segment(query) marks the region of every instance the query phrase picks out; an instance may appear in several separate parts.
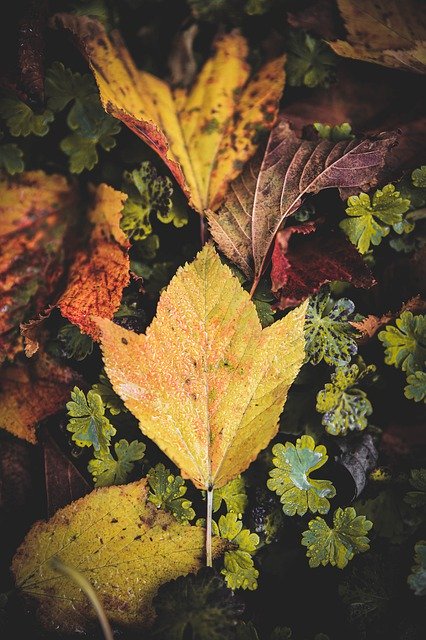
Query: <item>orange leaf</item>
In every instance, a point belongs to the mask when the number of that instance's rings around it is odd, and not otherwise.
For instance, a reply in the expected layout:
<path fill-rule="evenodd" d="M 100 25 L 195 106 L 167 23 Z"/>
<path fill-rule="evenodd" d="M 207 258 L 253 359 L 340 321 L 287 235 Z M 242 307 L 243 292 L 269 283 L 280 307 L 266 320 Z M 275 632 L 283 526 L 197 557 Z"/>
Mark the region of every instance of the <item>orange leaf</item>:
<path fill-rule="evenodd" d="M 44 353 L 40 352 L 32 359 L 3 366 L 0 375 L 0 426 L 14 435 L 31 443 L 36 443 L 36 426 L 40 421 L 62 409 L 74 385 L 80 383 L 80 378 L 76 372 L 65 366 L 56 362 Z"/>
<path fill-rule="evenodd" d="M 19 332 L 19 325 L 29 310 L 36 314 L 43 310 L 55 290 L 63 272 L 64 241 L 71 222 L 75 216 L 77 197 L 76 191 L 69 185 L 64 177 L 57 175 L 48 176 L 43 171 L 32 171 L 0 182 L 0 307 L 2 311 L 0 318 L 0 362 L 7 358 L 12 359 L 22 348 Z"/>
<path fill-rule="evenodd" d="M 119 35 L 114 31 L 109 38 L 100 22 L 87 18 L 58 13 L 55 18 L 56 24 L 69 30 L 75 35 L 88 60 L 99 88 L 102 103 L 106 111 L 123 122 L 142 139 L 163 159 L 186 194 L 191 205 L 200 213 L 208 208 L 215 209 L 220 206 L 230 181 L 238 176 L 244 164 L 256 151 L 261 130 L 270 130 L 275 121 L 285 79 L 283 55 L 264 65 L 253 79 L 249 81 L 250 69 L 246 61 L 248 50 L 246 40 L 236 31 L 216 39 L 214 55 L 204 65 L 191 89 L 174 92 L 166 82 L 150 74 L 137 69 Z"/>

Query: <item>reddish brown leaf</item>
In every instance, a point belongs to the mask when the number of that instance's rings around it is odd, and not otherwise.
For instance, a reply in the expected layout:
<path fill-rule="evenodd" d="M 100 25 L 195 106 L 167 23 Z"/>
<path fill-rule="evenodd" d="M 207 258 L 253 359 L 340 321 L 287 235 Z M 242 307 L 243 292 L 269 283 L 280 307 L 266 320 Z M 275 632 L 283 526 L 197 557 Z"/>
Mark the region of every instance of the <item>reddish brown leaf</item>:
<path fill-rule="evenodd" d="M 46 0 L 38 0 L 32 2 L 28 8 L 22 21 L 19 28 L 19 46 L 18 53 L 22 87 L 30 98 L 42 103 L 44 95 L 44 53 L 45 45 L 44 34 L 46 26 Z"/>
<path fill-rule="evenodd" d="M 248 165 L 241 176 L 233 182 L 224 205 L 218 213 L 210 212 L 208 217 L 213 238 L 226 256 L 240 267 L 248 277 L 254 277 L 254 290 L 267 264 L 274 238 L 284 220 L 300 206 L 304 196 L 328 188 L 337 187 L 346 197 L 361 190 L 367 190 L 376 184 L 378 171 L 383 166 L 387 152 L 396 143 L 396 134 L 390 133 L 363 140 L 346 140 L 335 143 L 327 140 L 300 140 L 291 129 L 287 121 L 281 119 L 271 132 L 263 158 L 257 158 Z"/>
<path fill-rule="evenodd" d="M 57 510 L 78 499 L 89 493 L 91 489 L 88 483 L 77 469 L 67 457 L 63 454 L 58 446 L 51 436 L 48 433 L 43 439 L 43 444 L 45 475 L 46 496 L 47 502 L 47 517 L 51 517 Z"/>
<path fill-rule="evenodd" d="M 80 378 L 76 372 L 52 359 L 41 351 L 32 359 L 19 361 L 12 365 L 5 365 L 0 372 L 0 426 L 14 435 L 32 443 L 36 443 L 36 427 L 40 421 L 62 409 L 74 385 L 80 383 Z"/>
<path fill-rule="evenodd" d="M 89 246 L 77 252 L 70 270 L 67 286 L 57 303 L 62 315 L 95 340 L 99 338 L 99 330 L 92 320 L 92 316 L 111 319 L 120 304 L 123 290 L 130 282 L 128 248 L 128 244 L 124 235 L 119 226 L 123 205 L 128 196 L 104 184 L 97 186 L 94 206 L 88 217 L 94 225 L 90 240 Z"/>
<path fill-rule="evenodd" d="M 272 269 L 271 273 L 272 291 L 277 295 L 279 308 L 284 309 L 298 304 L 310 295 L 318 291 L 323 284 L 336 280 L 349 282 L 357 287 L 368 288 L 375 284 L 374 278 L 361 256 L 353 245 L 340 232 L 326 232 L 316 231 L 316 222 L 309 222 L 302 225 L 289 227 L 277 233 L 272 257 Z M 313 234 L 308 237 L 303 236 L 307 234 Z"/>
<path fill-rule="evenodd" d="M 17 178 L 3 180 L 0 184 L 0 307 L 2 311 L 0 318 L 0 363 L 7 357 L 11 359 L 23 348 L 19 335 L 19 326 L 25 316 L 32 312 L 37 314 L 42 311 L 56 289 L 63 272 L 64 249 L 66 234 L 75 215 L 77 195 L 74 189 L 70 187 L 64 177 L 57 175 L 47 176 L 43 171 L 26 172 Z"/>

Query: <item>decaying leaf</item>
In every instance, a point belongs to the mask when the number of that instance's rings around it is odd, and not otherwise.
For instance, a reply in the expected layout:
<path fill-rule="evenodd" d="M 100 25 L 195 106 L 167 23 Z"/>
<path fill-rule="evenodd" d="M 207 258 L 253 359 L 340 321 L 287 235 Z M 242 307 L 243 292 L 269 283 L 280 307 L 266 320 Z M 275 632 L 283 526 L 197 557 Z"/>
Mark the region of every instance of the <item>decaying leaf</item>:
<path fill-rule="evenodd" d="M 297 137 L 285 120 L 281 119 L 271 132 L 266 150 L 263 158 L 256 157 L 246 168 L 241 176 L 231 184 L 229 193 L 222 208 L 216 213 L 210 212 L 208 218 L 213 237 L 226 256 L 240 267 L 248 277 L 253 277 L 257 283 L 266 265 L 274 238 L 284 220 L 300 206 L 305 195 L 333 187 L 352 191 L 361 185 L 368 188 L 375 184 L 377 171 L 383 166 L 386 154 L 395 141 L 395 134 L 382 134 L 375 139 L 332 141 L 318 139 L 314 141 L 302 140 Z"/>
<path fill-rule="evenodd" d="M 98 320 L 106 372 L 115 390 L 138 420 L 144 433 L 158 444 L 163 450 L 198 487 L 204 489 L 222 486 L 246 469 L 277 432 L 279 418 L 288 390 L 300 368 L 304 355 L 303 325 L 306 305 L 297 308 L 281 320 L 262 330 L 254 304 L 211 245 L 206 245 L 193 262 L 180 269 L 160 298 L 156 316 L 145 335 L 138 335 L 107 320 Z"/>
<path fill-rule="evenodd" d="M 63 273 L 64 241 L 77 204 L 77 194 L 62 175 L 47 175 L 41 171 L 30 171 L 14 178 L 5 179 L 0 182 L 0 217 L 1 221 L 0 240 L 0 307 L 2 311 L 0 315 L 0 362 L 7 357 L 12 358 L 22 347 L 19 332 L 19 325 L 29 313 L 39 314 L 48 302 L 55 290 Z"/>
<path fill-rule="evenodd" d="M 205 63 L 192 89 L 173 92 L 167 83 L 149 73 L 138 70 L 117 32 L 108 37 L 101 23 L 86 17 L 58 14 L 55 18 L 55 24 L 72 32 L 80 44 L 93 72 L 100 91 L 101 100 L 106 111 L 123 122 L 143 140 L 163 159 L 186 194 L 192 206 L 201 213 L 208 208 L 215 209 L 221 204 L 229 182 L 238 176 L 244 164 L 256 151 L 260 131 L 270 129 L 274 123 L 285 78 L 283 56 L 270 60 L 250 79 L 250 69 L 246 61 L 248 50 L 246 40 L 235 31 L 217 39 L 214 55 Z"/>
<path fill-rule="evenodd" d="M 374 63 L 396 69 L 400 69 L 424 74 L 426 70 L 426 22 L 424 8 L 422 0 L 408 0 L 402 3 L 397 0 L 336 0 L 345 25 L 348 40 L 337 40 L 328 42 L 334 52 L 341 56 Z"/>
<path fill-rule="evenodd" d="M 40 421 L 62 409 L 74 384 L 78 383 L 79 377 L 74 371 L 55 361 L 40 351 L 32 361 L 18 362 L 12 365 L 4 365 L 0 374 L 0 426 L 15 435 L 32 443 L 36 443 L 36 426 Z"/>
<path fill-rule="evenodd" d="M 204 551 L 204 532 L 202 528 L 178 523 L 172 515 L 157 509 L 149 502 L 146 480 L 130 484 L 98 489 L 60 510 L 47 522 L 40 521 L 33 526 L 14 557 L 12 568 L 17 588 L 37 606 L 37 614 L 44 627 L 63 633 L 88 631 L 96 616 L 91 604 L 76 584 L 54 570 L 49 561 L 56 557 L 63 563 L 76 569 L 86 577 L 95 589 L 98 597 L 107 613 L 110 623 L 128 626 L 146 626 L 153 622 L 154 614 L 152 600 L 160 585 L 181 575 L 197 571 L 202 564 Z M 219 555 L 228 543 L 216 537 L 213 542 L 214 555 Z"/>
<path fill-rule="evenodd" d="M 272 256 L 272 268 L 271 272 L 272 290 L 279 300 L 278 305 L 280 309 L 297 304 L 310 295 L 317 292 L 323 284 L 337 280 L 348 282 L 357 287 L 368 288 L 375 284 L 374 277 L 358 252 L 341 233 L 316 231 L 317 226 L 316 222 L 307 222 L 298 226 L 290 226 L 277 233 Z M 304 238 L 304 234 L 309 234 L 309 238 Z"/>

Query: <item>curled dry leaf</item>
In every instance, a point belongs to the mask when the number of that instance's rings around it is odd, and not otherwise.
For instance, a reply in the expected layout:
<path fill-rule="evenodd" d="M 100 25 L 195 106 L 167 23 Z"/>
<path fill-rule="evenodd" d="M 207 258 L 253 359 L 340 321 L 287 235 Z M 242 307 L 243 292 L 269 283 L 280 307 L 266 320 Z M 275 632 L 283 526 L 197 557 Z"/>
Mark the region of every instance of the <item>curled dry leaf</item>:
<path fill-rule="evenodd" d="M 387 152 L 395 143 L 396 135 L 391 133 L 368 139 L 357 139 L 334 142 L 320 139 L 312 141 L 298 139 L 286 121 L 282 119 L 272 130 L 263 158 L 258 156 L 248 164 L 241 176 L 232 183 L 224 205 L 218 212 L 209 212 L 208 218 L 213 238 L 226 256 L 240 267 L 247 276 L 254 279 L 254 290 L 264 270 L 271 251 L 273 241 L 284 220 L 300 206 L 303 196 L 328 188 L 337 187 L 347 196 L 350 192 L 371 188 L 375 183 L 378 170 L 383 166 Z"/>
<path fill-rule="evenodd" d="M 76 372 L 52 359 L 43 352 L 39 352 L 33 360 L 19 361 L 12 365 L 4 365 L 0 373 L 0 427 L 19 437 L 32 443 L 36 443 L 36 427 L 40 421 L 62 409 L 74 385 L 80 383 L 80 378 Z"/>
<path fill-rule="evenodd" d="M 180 269 L 160 298 L 156 316 L 145 335 L 138 335 L 107 320 L 98 320 L 106 372 L 116 392 L 139 421 L 142 431 L 158 445 L 199 488 L 206 489 L 221 487 L 247 468 L 278 430 L 278 420 L 289 389 L 302 364 L 304 356 L 303 328 L 306 304 L 292 311 L 285 318 L 262 330 L 253 302 L 227 266 L 223 265 L 213 247 L 207 244 L 193 262 Z"/>
<path fill-rule="evenodd" d="M 126 237 L 120 227 L 122 211 L 127 195 L 105 184 L 101 184 L 96 187 L 93 206 L 88 216 L 93 226 L 89 244 L 76 252 L 69 271 L 67 285 L 57 302 L 42 314 L 22 327 L 22 332 L 25 337 L 27 356 L 33 355 L 39 349 L 38 336 L 40 325 L 56 305 L 60 310 L 62 315 L 95 340 L 99 339 L 99 330 L 90 317 L 94 315 L 111 319 L 119 307 L 123 290 L 130 281 L 128 249 L 129 245 Z"/>
<path fill-rule="evenodd" d="M 344 57 L 370 62 L 392 68 L 405 70 L 422 74 L 426 73 L 426 21 L 423 0 L 406 0 L 403 4 L 398 0 L 337 0 L 337 4 L 345 25 L 347 33 L 347 40 L 337 40 L 328 42 L 334 52 Z"/>
<path fill-rule="evenodd" d="M 40 521 L 33 526 L 13 559 L 12 569 L 16 585 L 20 592 L 36 606 L 38 618 L 45 628 L 63 633 L 88 632 L 96 619 L 95 611 L 78 585 L 54 570 L 50 562 L 56 556 L 62 563 L 79 571 L 93 586 L 111 624 L 138 628 L 152 624 L 155 615 L 152 600 L 161 584 L 198 570 L 202 565 L 204 550 L 204 530 L 200 527 L 178 523 L 173 515 L 157 508 L 149 501 L 146 481 L 142 480 L 131 484 L 98 489 L 60 510 L 47 522 Z M 224 551 L 228 543 L 215 536 L 213 543 L 213 550 L 215 557 Z"/>
<path fill-rule="evenodd" d="M 272 290 L 279 300 L 278 307 L 282 309 L 298 304 L 312 294 L 317 292 L 323 284 L 337 280 L 349 282 L 357 287 L 368 288 L 375 284 L 374 277 L 359 253 L 343 234 L 329 231 L 325 233 L 317 229 L 317 222 L 308 222 L 302 225 L 287 227 L 277 234 L 272 255 L 272 268 L 271 272 Z M 309 234 L 310 238 L 304 238 L 304 234 Z"/>
<path fill-rule="evenodd" d="M 0 307 L 2 311 L 0 321 L 0 362 L 7 358 L 12 359 L 22 348 L 19 332 L 19 326 L 27 313 L 32 310 L 36 315 L 43 310 L 55 291 L 63 272 L 64 249 L 66 236 L 75 215 L 77 200 L 76 192 L 61 175 L 47 175 L 41 171 L 31 171 L 14 178 L 5 179 L 0 182 Z"/>
<path fill-rule="evenodd" d="M 143 140 L 163 159 L 186 194 L 191 205 L 200 213 L 207 208 L 215 209 L 221 204 L 229 182 L 238 176 L 245 162 L 255 153 L 261 131 L 270 129 L 274 123 L 285 80 L 284 56 L 268 61 L 250 80 L 250 68 L 246 61 L 248 47 L 245 39 L 236 31 L 217 39 L 213 56 L 205 63 L 191 89 L 174 92 L 167 83 L 149 73 L 138 70 L 117 31 L 109 37 L 100 23 L 90 18 L 58 13 L 54 20 L 56 25 L 67 29 L 73 33 L 87 58 L 99 88 L 102 103 L 106 111 L 123 122 Z"/>

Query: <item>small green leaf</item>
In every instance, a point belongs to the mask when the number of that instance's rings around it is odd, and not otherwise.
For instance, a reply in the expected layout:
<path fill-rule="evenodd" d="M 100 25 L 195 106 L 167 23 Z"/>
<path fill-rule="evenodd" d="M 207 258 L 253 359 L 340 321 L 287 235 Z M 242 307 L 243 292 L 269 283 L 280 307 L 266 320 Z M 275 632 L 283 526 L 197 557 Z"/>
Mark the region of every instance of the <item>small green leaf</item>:
<path fill-rule="evenodd" d="M 65 154 L 69 156 L 69 164 L 70 172 L 76 174 L 82 173 L 85 169 L 92 170 L 98 161 L 98 154 L 96 148 L 96 142 L 90 139 L 84 138 L 77 134 L 73 134 L 63 139 L 60 144 L 60 148 Z"/>
<path fill-rule="evenodd" d="M 149 499 L 157 508 L 162 508 L 172 513 L 179 522 L 187 522 L 191 520 L 195 517 L 195 512 L 192 508 L 192 503 L 188 499 L 184 497 L 187 491 L 187 488 L 183 479 L 179 476 L 173 476 L 168 468 L 167 470 L 161 462 L 148 471 L 147 477 L 150 488 Z"/>
<path fill-rule="evenodd" d="M 346 213 L 350 217 L 340 222 L 340 226 L 353 244 L 357 246 L 360 253 L 365 254 L 369 249 L 371 244 L 376 246 L 380 244 L 383 237 L 388 235 L 392 226 L 400 234 L 403 230 L 403 214 L 410 209 L 410 200 L 402 197 L 393 184 L 388 184 L 381 190 L 377 190 L 371 199 L 369 195 L 363 192 L 356 196 L 348 197 Z"/>
<path fill-rule="evenodd" d="M 389 325 L 382 331 L 378 335 L 379 339 L 383 344 L 385 348 L 385 363 L 401 369 L 409 374 L 411 374 L 423 369 L 426 358 L 426 315 L 416 315 L 415 317 L 411 311 L 404 311 L 396 321 L 396 326 Z"/>
<path fill-rule="evenodd" d="M 33 134 L 39 137 L 45 136 L 49 130 L 49 125 L 54 119 L 54 115 L 49 109 L 40 114 L 36 114 L 33 109 L 18 98 L 11 95 L 0 99 L 0 116 L 5 120 L 10 132 L 12 136 L 17 137 L 19 136 L 26 137 Z"/>
<path fill-rule="evenodd" d="M 87 393 L 87 398 L 82 390 L 75 386 L 71 394 L 72 400 L 66 404 L 70 419 L 67 426 L 68 431 L 73 433 L 72 439 L 79 447 L 89 446 L 93 446 L 95 451 L 105 454 L 109 454 L 109 449 L 111 437 L 116 434 L 116 430 L 105 415 L 105 408 L 101 398 L 97 393 L 92 390 Z"/>
<path fill-rule="evenodd" d="M 327 364 L 337 366 L 348 364 L 352 357 L 357 353 L 356 332 L 349 323 L 349 319 L 355 311 L 354 303 L 345 297 L 336 301 L 332 300 L 329 293 L 325 290 L 311 298 L 306 314 L 305 329 L 305 337 L 306 341 L 305 348 L 308 360 L 315 365 L 324 360 Z"/>
<path fill-rule="evenodd" d="M 405 502 L 415 509 L 422 509 L 426 508 L 426 468 L 420 468 L 411 470 L 410 484 L 416 490 L 407 492 L 404 498 Z"/>
<path fill-rule="evenodd" d="M 245 489 L 245 484 L 242 477 L 238 476 L 222 487 L 214 490 L 213 495 L 213 512 L 217 512 L 220 508 L 224 500 L 228 512 L 232 513 L 236 513 L 238 517 L 242 516 L 247 506 L 248 501 Z"/>
<path fill-rule="evenodd" d="M 225 580 L 229 588 L 233 590 L 239 588 L 253 590 L 257 589 L 257 580 L 259 573 L 254 565 L 252 555 L 256 550 L 259 540 L 257 534 L 251 533 L 248 529 L 244 529 L 242 522 L 235 513 L 229 513 L 220 517 L 218 524 L 215 529 L 220 536 L 236 545 L 237 549 L 224 552 L 224 567 L 221 572 L 225 577 Z"/>
<path fill-rule="evenodd" d="M 112 415 L 117 415 L 124 411 L 127 411 L 121 398 L 115 393 L 109 380 L 105 373 L 101 373 L 99 377 L 99 382 L 94 384 L 92 388 L 101 398 L 104 405 Z"/>
<path fill-rule="evenodd" d="M 415 554 L 415 558 L 414 556 L 415 563 L 412 568 L 412 572 L 408 577 L 407 581 L 411 589 L 414 591 L 415 595 L 422 596 L 426 595 L 426 540 L 421 540 L 414 546 Z"/>
<path fill-rule="evenodd" d="M 78 327 L 70 323 L 62 326 L 58 333 L 58 338 L 62 345 L 63 352 L 67 358 L 72 358 L 78 361 L 82 361 L 89 355 L 92 353 L 94 344 L 91 338 L 80 331 Z"/>
<path fill-rule="evenodd" d="M 302 31 L 291 31 L 288 37 L 288 53 L 286 69 L 287 75 L 287 81 L 290 86 L 305 86 L 311 88 L 319 86 L 328 86 L 334 75 L 334 69 L 336 62 L 336 57 L 326 45 L 312 36 Z"/>
<path fill-rule="evenodd" d="M 110 452 L 95 452 L 95 458 L 91 460 L 88 465 L 88 471 L 92 474 L 96 487 L 124 484 L 127 480 L 134 467 L 134 462 L 142 459 L 144 455 L 146 447 L 144 443 L 135 440 L 130 443 L 126 439 L 122 439 L 114 445 L 116 457 L 115 459 Z"/>
<path fill-rule="evenodd" d="M 420 402 L 422 401 L 426 403 L 426 371 L 417 371 L 407 376 L 407 385 L 405 386 L 404 393 L 407 398 L 415 401 L 416 402 Z"/>
<path fill-rule="evenodd" d="M 375 365 L 365 366 L 355 364 L 339 368 L 331 375 L 331 382 L 325 384 L 325 388 L 318 393 L 316 408 L 318 412 L 323 413 L 322 423 L 325 427 L 327 432 L 332 435 L 344 435 L 349 431 L 364 430 L 368 423 L 367 418 L 372 412 L 372 407 L 365 392 L 357 387 L 358 383 L 364 378 L 376 370 Z"/>
<path fill-rule="evenodd" d="M 23 153 L 21 149 L 15 144 L 7 143 L 0 145 L 0 169 L 5 169 L 10 175 L 14 175 L 23 171 L 25 167 L 23 159 Z"/>
<path fill-rule="evenodd" d="M 309 522 L 309 530 L 302 533 L 302 545 L 307 547 L 307 555 L 310 567 L 318 567 L 320 564 L 324 566 L 328 564 L 343 569 L 356 554 L 369 550 L 369 540 L 366 534 L 372 528 L 373 524 L 363 516 L 357 516 L 354 508 L 350 507 L 343 509 L 339 507 L 335 512 L 333 518 L 333 528 L 329 527 L 323 518 L 317 517 Z"/>
<path fill-rule="evenodd" d="M 316 122 L 313 125 L 318 134 L 320 138 L 329 140 L 337 142 L 343 140 L 347 140 L 352 139 L 355 137 L 352 133 L 352 129 L 350 123 L 345 122 L 339 125 L 333 125 L 324 124 Z"/>
<path fill-rule="evenodd" d="M 92 77 L 88 74 L 83 75 L 73 72 L 61 63 L 56 61 L 51 66 L 46 73 L 45 90 L 48 108 L 56 112 L 62 111 L 66 106 L 74 100 L 79 100 L 83 102 L 91 95 L 96 94 L 97 90 L 96 85 Z"/>
<path fill-rule="evenodd" d="M 226 586 L 224 581 L 210 568 L 203 568 L 196 575 L 192 574 L 180 577 L 161 586 L 153 602 L 157 614 L 151 637 L 161 640 L 184 640 L 189 637 L 195 640 L 235 640 L 234 632 L 236 621 L 243 609 L 242 605 L 233 593 Z"/>
<path fill-rule="evenodd" d="M 158 176 L 155 168 L 148 160 L 141 164 L 140 168 L 124 174 L 124 190 L 128 193 L 129 197 L 125 204 L 121 221 L 121 227 L 128 236 L 134 240 L 143 240 L 152 233 L 151 217 L 156 216 L 158 220 L 166 224 L 172 222 L 177 227 L 184 226 L 188 222 L 186 211 L 174 207 L 171 198 L 173 191 L 172 183 L 169 177 Z"/>
<path fill-rule="evenodd" d="M 416 187 L 421 188 L 426 188 L 426 166 L 421 166 L 421 167 L 414 170 L 411 175 L 413 185 Z"/>
<path fill-rule="evenodd" d="M 313 513 L 328 513 L 330 506 L 329 500 L 335 496 L 336 492 L 334 487 L 330 481 L 310 478 L 310 474 L 324 465 L 328 458 L 326 449 L 323 445 L 315 446 L 315 442 L 312 437 L 305 435 L 296 440 L 296 445 L 288 441 L 285 445 L 279 443 L 272 448 L 274 469 L 269 472 L 270 478 L 267 482 L 268 489 L 277 493 L 283 506 L 283 510 L 286 515 L 292 516 L 296 514 L 303 515 L 309 510 Z"/>

